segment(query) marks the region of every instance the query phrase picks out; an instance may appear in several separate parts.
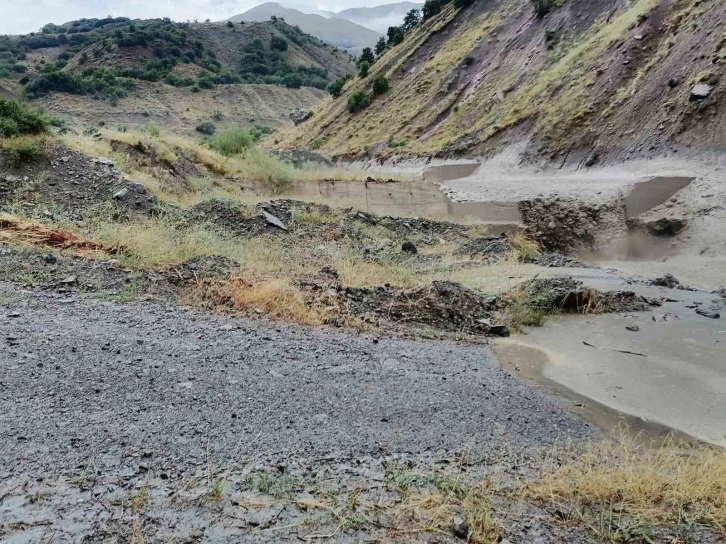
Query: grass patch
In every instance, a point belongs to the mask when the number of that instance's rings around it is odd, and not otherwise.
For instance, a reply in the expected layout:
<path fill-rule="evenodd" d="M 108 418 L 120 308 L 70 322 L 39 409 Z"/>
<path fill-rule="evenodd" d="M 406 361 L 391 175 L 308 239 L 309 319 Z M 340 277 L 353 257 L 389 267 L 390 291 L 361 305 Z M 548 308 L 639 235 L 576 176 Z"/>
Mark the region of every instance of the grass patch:
<path fill-rule="evenodd" d="M 215 230 L 205 226 L 195 226 L 184 228 L 165 218 L 147 220 L 133 224 L 102 223 L 90 227 L 94 236 L 111 246 L 124 245 L 125 249 L 122 256 L 128 265 L 136 267 L 156 267 L 177 264 L 196 256 L 217 255 L 241 262 L 245 254 L 243 246 L 240 241 L 230 234 L 220 230 Z"/>
<path fill-rule="evenodd" d="M 510 239 L 513 248 L 512 257 L 519 262 L 523 262 L 541 255 L 541 250 L 537 242 L 522 232 L 516 232 Z"/>
<path fill-rule="evenodd" d="M 386 264 L 366 261 L 359 255 L 350 252 L 346 252 L 334 260 L 334 267 L 338 273 L 341 281 L 344 285 L 352 287 L 364 287 L 377 285 L 390 284 L 403 287 L 413 286 L 419 284 L 420 280 L 414 272 L 402 265 Z"/>
<path fill-rule="evenodd" d="M 249 129 L 238 127 L 230 128 L 225 129 L 223 132 L 213 135 L 205 140 L 211 149 L 227 157 L 238 155 L 253 147 L 254 143 L 254 139 Z"/>
<path fill-rule="evenodd" d="M 267 314 L 273 318 L 310 325 L 322 325 L 331 310 L 323 306 L 317 301 L 309 302 L 302 291 L 286 279 L 269 279 L 253 282 L 240 278 L 234 278 L 228 280 L 198 284 L 192 296 L 193 299 L 204 304 L 210 304 L 214 307 L 223 307 L 233 311 L 253 311 Z"/>
<path fill-rule="evenodd" d="M 0 139 L 0 149 L 2 149 L 5 162 L 10 168 L 16 168 L 22 165 L 34 162 L 42 157 L 45 149 L 46 141 L 43 137 L 33 136 L 16 136 L 18 137 Z"/>
<path fill-rule="evenodd" d="M 686 515 L 692 520 L 719 528 L 723 532 L 726 525 L 726 453 L 721 449 L 709 447 L 690 448 L 667 441 L 659 447 L 651 448 L 637 447 L 631 439 L 623 438 L 617 442 L 606 442 L 588 447 L 570 462 L 562 466 L 546 466 L 536 480 L 525 486 L 526 495 L 572 512 L 578 517 L 591 520 L 601 510 L 616 510 L 657 523 L 680 524 Z"/>

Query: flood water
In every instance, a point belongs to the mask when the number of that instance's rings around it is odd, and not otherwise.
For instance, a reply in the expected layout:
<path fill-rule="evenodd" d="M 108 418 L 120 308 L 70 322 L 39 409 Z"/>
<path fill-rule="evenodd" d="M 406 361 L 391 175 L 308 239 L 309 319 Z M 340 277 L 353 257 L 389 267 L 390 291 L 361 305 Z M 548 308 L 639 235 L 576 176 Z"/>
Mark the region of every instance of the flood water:
<path fill-rule="evenodd" d="M 453 202 L 431 181 L 402 182 L 394 183 L 369 183 L 358 181 L 312 181 L 295 183 L 286 193 L 285 197 L 322 202 L 328 202 L 336 206 L 348 206 L 383 215 L 396 215 L 406 217 L 423 217 L 436 220 L 446 220 L 454 222 L 482 222 L 491 223 L 505 231 L 521 227 L 521 217 L 516 202 Z M 243 187 L 254 192 L 263 191 L 265 187 L 259 183 L 244 181 Z"/>

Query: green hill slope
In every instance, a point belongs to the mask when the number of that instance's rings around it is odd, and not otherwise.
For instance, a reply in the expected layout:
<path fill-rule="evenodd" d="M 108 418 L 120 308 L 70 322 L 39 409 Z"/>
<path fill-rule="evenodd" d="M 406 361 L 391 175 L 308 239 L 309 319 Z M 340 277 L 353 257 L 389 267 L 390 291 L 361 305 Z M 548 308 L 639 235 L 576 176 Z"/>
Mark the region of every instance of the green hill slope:
<path fill-rule="evenodd" d="M 331 155 L 396 154 L 482 156 L 521 141 L 528 156 L 567 160 L 591 160 L 606 156 L 629 158 L 669 154 L 675 150 L 687 151 L 726 150 L 726 115 L 722 106 L 726 43 L 721 25 L 726 18 L 726 4 L 717 0 L 564 0 L 552 2 L 550 11 L 537 15 L 530 0 L 491 0 L 458 10 L 453 3 L 409 32 L 402 43 L 388 49 L 371 68 L 369 76 L 348 82 L 340 99 L 329 98 L 319 104 L 314 119 L 280 137 L 280 146 L 314 142 Z M 367 93 L 372 104 L 352 115 L 346 105 L 355 93 Z M 389 90 L 377 97 L 371 93 L 372 82 L 380 74 L 388 78 Z"/>

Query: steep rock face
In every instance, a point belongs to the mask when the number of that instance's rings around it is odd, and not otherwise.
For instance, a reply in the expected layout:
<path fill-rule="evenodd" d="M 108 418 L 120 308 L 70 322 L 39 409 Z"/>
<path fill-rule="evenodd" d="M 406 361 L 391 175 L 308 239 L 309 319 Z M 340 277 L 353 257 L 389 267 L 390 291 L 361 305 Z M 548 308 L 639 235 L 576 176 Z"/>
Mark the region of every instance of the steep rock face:
<path fill-rule="evenodd" d="M 526 142 L 525 155 L 593 165 L 597 161 L 668 154 L 672 149 L 721 152 L 726 142 L 726 120 L 720 104 L 724 95 L 723 73 L 726 60 L 726 37 L 721 23 L 726 19 L 726 4 L 717 0 L 561 0 L 545 17 L 537 17 L 529 0 L 486 0 L 457 11 L 451 3 L 441 13 L 411 31 L 403 43 L 388 50 L 372 67 L 369 76 L 348 82 L 341 98 L 324 100 L 317 107 L 312 121 L 280 137 L 280 146 L 294 146 L 320 140 L 323 150 L 335 155 L 396 154 L 482 155 L 493 152 L 515 142 Z M 373 78 L 382 73 L 390 79 L 390 91 L 373 98 L 370 106 L 354 115 L 346 111 L 347 98 L 356 91 L 369 92 Z M 694 101 L 691 90 L 700 83 L 710 86 L 708 95 Z"/>

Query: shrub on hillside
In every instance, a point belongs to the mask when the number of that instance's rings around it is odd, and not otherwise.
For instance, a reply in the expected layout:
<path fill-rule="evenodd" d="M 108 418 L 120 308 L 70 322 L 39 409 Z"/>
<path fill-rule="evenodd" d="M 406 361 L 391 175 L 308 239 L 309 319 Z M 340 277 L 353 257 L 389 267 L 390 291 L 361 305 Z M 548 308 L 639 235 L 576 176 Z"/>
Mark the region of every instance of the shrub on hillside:
<path fill-rule="evenodd" d="M 206 140 L 210 148 L 225 156 L 232 156 L 237 155 L 251 148 L 254 142 L 254 138 L 249 129 L 240 127 L 228 128 L 224 132 L 218 133 Z"/>
<path fill-rule="evenodd" d="M 339 78 L 333 83 L 328 86 L 328 90 L 331 95 L 336 98 L 340 96 L 344 87 L 346 82 L 354 77 L 350 74 L 345 75 Z"/>
<path fill-rule="evenodd" d="M 372 88 L 374 94 L 379 95 L 385 93 L 389 88 L 389 84 L 388 80 L 385 75 L 380 74 L 374 78 Z"/>
<path fill-rule="evenodd" d="M 555 4 L 555 0 L 531 0 L 536 16 L 542 17 L 548 13 L 554 8 Z"/>
<path fill-rule="evenodd" d="M 273 36 L 270 41 L 270 49 L 278 51 L 283 52 L 287 51 L 288 47 L 288 42 L 284 39 L 279 37 Z"/>
<path fill-rule="evenodd" d="M 357 92 L 348 97 L 347 108 L 349 112 L 353 114 L 360 110 L 364 109 L 370 105 L 370 97 L 367 93 L 360 91 Z"/>
<path fill-rule="evenodd" d="M 9 137 L 24 134 L 39 134 L 47 131 L 51 120 L 43 113 L 29 107 L 25 104 L 0 98 L 0 136 L 5 137 Z"/>
<path fill-rule="evenodd" d="M 359 77 L 364 78 L 368 76 L 370 66 L 368 62 L 362 62 L 360 65 Z"/>
<path fill-rule="evenodd" d="M 210 136 L 216 132 L 216 128 L 215 124 L 211 121 L 205 121 L 196 126 L 195 130 L 203 134 Z"/>
<path fill-rule="evenodd" d="M 6 164 L 11 167 L 14 168 L 27 163 L 33 162 L 41 157 L 43 150 L 43 140 L 39 138 L 31 136 L 20 136 L 12 138 L 8 138 L 0 140 L 0 146 L 3 151 L 3 156 Z"/>

